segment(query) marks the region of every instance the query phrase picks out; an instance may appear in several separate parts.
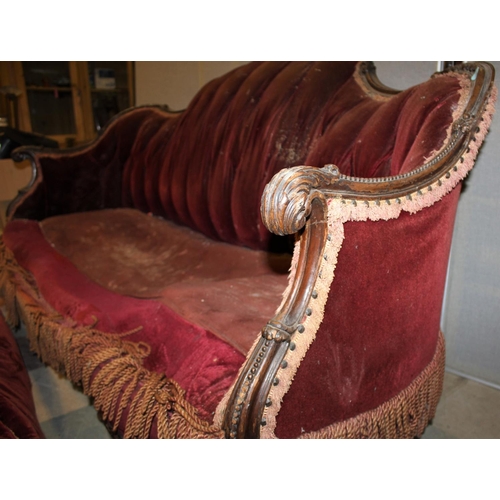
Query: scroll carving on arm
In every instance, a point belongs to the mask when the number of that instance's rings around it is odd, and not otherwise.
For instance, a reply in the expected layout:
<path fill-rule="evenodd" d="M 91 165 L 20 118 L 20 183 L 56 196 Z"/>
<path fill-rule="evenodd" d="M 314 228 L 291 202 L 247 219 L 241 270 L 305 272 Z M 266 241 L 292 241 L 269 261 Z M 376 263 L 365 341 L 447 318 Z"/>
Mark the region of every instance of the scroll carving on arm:
<path fill-rule="evenodd" d="M 310 302 L 319 302 L 319 295 L 314 286 L 322 271 L 322 265 L 328 261 L 325 251 L 326 242 L 331 240 L 328 232 L 326 200 L 322 190 L 340 174 L 336 166 L 328 165 L 321 169 L 310 167 L 296 167 L 283 170 L 276 174 L 266 188 L 262 196 L 261 212 L 263 220 L 269 230 L 279 235 L 293 234 L 301 232 L 294 255 L 289 283 L 282 302 L 276 314 L 263 329 L 250 354 L 228 399 L 223 424 L 227 438 L 237 437 L 256 438 L 272 426 L 269 417 L 273 420 L 281 401 L 289 386 L 296 370 L 308 347 L 306 342 L 308 324 L 315 320 Z"/>

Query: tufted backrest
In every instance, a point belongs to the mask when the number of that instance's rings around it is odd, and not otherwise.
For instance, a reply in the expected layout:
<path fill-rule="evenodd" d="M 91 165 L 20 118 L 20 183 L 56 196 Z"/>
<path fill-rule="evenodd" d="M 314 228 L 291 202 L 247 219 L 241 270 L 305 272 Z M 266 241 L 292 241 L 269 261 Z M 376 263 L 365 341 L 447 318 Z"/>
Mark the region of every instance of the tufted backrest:
<path fill-rule="evenodd" d="M 376 177 L 400 174 L 418 167 L 444 145 L 462 89 L 458 77 L 440 75 L 401 93 L 392 95 L 374 91 L 362 77 L 362 64 L 347 62 L 266 62 L 248 64 L 210 82 L 201 89 L 184 112 L 175 117 L 158 111 L 151 111 L 141 125 L 123 170 L 122 197 L 123 203 L 170 219 L 199 231 L 212 238 L 255 248 L 267 248 L 270 236 L 260 218 L 260 201 L 264 187 L 276 172 L 283 168 L 304 164 L 320 167 L 328 163 L 335 163 L 344 174 L 360 177 Z"/>

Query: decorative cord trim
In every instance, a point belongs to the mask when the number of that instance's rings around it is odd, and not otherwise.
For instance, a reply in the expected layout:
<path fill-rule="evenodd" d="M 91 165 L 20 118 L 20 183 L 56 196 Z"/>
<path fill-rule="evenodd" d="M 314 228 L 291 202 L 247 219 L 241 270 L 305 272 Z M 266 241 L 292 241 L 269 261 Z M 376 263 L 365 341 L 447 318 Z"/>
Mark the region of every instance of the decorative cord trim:
<path fill-rule="evenodd" d="M 137 330 L 116 334 L 101 332 L 94 325 L 82 326 L 52 310 L 41 298 L 36 286 L 31 283 L 32 278 L 15 260 L 9 249 L 0 240 L 0 295 L 5 298 L 6 319 L 12 325 L 19 325 L 20 321 L 25 324 L 32 349 L 49 365 L 75 383 L 81 386 L 84 393 L 94 399 L 93 404 L 116 433 L 123 415 L 128 412 L 123 432 L 123 438 L 148 438 L 154 426 L 159 438 L 223 438 L 223 432 L 217 427 L 199 418 L 196 410 L 184 397 L 185 391 L 173 380 L 160 373 L 152 372 L 143 367 L 143 361 L 150 351 L 149 345 L 143 342 L 131 342 L 123 339 Z"/>

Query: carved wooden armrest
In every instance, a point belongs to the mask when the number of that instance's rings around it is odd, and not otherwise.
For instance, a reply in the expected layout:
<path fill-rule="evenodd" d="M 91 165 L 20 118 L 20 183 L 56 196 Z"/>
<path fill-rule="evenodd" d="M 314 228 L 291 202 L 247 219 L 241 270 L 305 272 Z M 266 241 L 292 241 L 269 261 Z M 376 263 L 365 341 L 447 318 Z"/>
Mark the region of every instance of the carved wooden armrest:
<path fill-rule="evenodd" d="M 286 353 L 296 348 L 294 338 L 304 330 L 302 322 L 311 312 L 307 305 L 317 292 L 314 288 L 323 259 L 327 257 L 325 247 L 328 237 L 328 204 L 337 206 L 339 221 L 395 218 L 403 210 L 414 212 L 432 204 L 448 192 L 464 178 L 472 167 L 479 144 L 484 136 L 491 119 L 487 106 L 492 87 L 493 71 L 489 64 L 480 63 L 472 65 L 463 65 L 460 70 L 470 76 L 472 86 L 469 99 L 462 115 L 454 122 L 449 139 L 443 150 L 428 162 L 409 173 L 385 178 L 355 178 L 341 174 L 335 165 L 326 165 L 322 168 L 304 166 L 285 169 L 277 173 L 266 187 L 262 196 L 261 214 L 267 229 L 279 235 L 298 233 L 300 250 L 289 288 L 277 313 L 262 330 L 261 336 L 256 342 L 228 398 L 222 424 L 227 438 L 257 438 L 267 423 L 263 417 L 264 409 L 276 403 L 269 396 L 272 387 L 279 385 L 278 371 L 287 368 Z"/>
<path fill-rule="evenodd" d="M 299 167 L 283 170 L 277 174 L 266 187 L 263 196 L 261 209 L 264 222 L 269 229 L 277 234 L 292 234 L 303 230 L 299 243 L 301 257 L 298 261 L 291 284 L 292 290 L 281 305 L 277 313 L 262 330 L 261 336 L 246 363 L 230 397 L 225 415 L 224 426 L 226 437 L 259 437 L 261 425 L 265 425 L 261 418 L 264 407 L 273 404 L 268 395 L 270 388 L 280 382 L 275 376 L 279 368 L 286 368 L 285 354 L 289 350 L 294 350 L 293 334 L 303 331 L 302 318 L 310 312 L 306 309 L 320 266 L 321 256 L 326 240 L 328 231 L 326 218 L 327 212 L 326 201 L 322 192 L 316 189 L 331 177 L 330 166 L 323 169 Z"/>

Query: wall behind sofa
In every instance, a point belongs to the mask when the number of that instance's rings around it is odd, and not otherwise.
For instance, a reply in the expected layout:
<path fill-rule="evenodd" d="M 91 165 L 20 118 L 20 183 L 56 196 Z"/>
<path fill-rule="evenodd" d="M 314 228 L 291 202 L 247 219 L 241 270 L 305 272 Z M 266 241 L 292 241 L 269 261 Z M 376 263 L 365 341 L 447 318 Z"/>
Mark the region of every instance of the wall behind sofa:
<path fill-rule="evenodd" d="M 447 369 L 500 388 L 500 263 L 500 234 L 498 193 L 500 189 L 500 171 L 497 160 L 500 156 L 500 112 L 499 110 L 460 200 L 455 227 L 448 279 L 443 310 L 442 325 L 447 344 Z M 172 109 L 184 109 L 202 84 L 244 63 L 238 62 L 136 62 L 137 104 L 169 104 Z M 380 80 L 387 85 L 399 89 L 404 89 L 428 79 L 437 68 L 437 62 L 383 62 L 375 62 Z M 500 76 L 500 62 L 493 65 Z"/>
<path fill-rule="evenodd" d="M 474 168 L 466 180 L 459 203 L 456 218 L 442 318 L 442 327 L 446 341 L 446 369 L 500 388 L 500 234 L 498 193 L 500 189 L 500 169 L 498 165 L 500 154 L 500 110 L 498 110 L 491 125 L 490 131 L 479 154 Z M 436 68 L 436 63 L 412 62 L 376 62 L 379 78 L 387 85 L 402 89 L 426 79 Z M 500 74 L 500 62 L 492 62 L 496 72 L 496 83 Z"/>
<path fill-rule="evenodd" d="M 155 104 L 166 104 L 173 110 L 180 110 L 185 109 L 196 92 L 207 82 L 245 63 L 243 62 L 209 62 L 205 61 L 199 62 L 192 61 L 184 62 L 135 62 L 136 82 L 136 105 Z"/>

